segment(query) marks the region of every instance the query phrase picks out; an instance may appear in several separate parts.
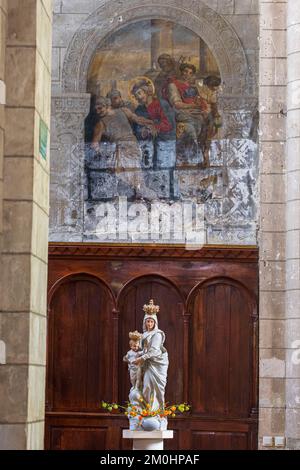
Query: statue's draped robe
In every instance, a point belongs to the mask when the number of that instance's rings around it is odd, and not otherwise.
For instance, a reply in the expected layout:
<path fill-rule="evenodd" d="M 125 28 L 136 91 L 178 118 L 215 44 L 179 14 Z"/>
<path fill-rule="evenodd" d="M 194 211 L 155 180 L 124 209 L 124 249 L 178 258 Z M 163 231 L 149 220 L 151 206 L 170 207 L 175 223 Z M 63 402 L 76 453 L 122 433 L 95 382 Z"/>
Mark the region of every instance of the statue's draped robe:
<path fill-rule="evenodd" d="M 145 360 L 143 367 L 144 372 L 143 385 L 143 390 L 142 392 L 145 402 L 151 404 L 151 410 L 163 409 L 165 402 L 165 390 L 167 379 L 167 373 L 169 361 L 168 360 L 168 354 L 163 345 L 165 339 L 165 335 L 160 329 L 155 329 L 149 332 L 147 331 L 143 333 L 142 342 L 142 347 L 146 347 L 146 353 L 141 357 Z"/>

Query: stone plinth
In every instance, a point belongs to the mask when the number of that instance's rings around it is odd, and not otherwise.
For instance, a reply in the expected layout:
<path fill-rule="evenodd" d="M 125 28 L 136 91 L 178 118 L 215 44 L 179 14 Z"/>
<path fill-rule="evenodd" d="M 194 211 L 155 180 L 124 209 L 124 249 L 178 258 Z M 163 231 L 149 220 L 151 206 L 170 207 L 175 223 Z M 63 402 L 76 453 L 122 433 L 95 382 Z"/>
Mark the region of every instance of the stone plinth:
<path fill-rule="evenodd" d="M 123 439 L 133 439 L 133 450 L 163 450 L 164 446 L 164 439 L 173 439 L 173 431 L 169 430 L 163 431 L 137 431 L 123 430 Z"/>

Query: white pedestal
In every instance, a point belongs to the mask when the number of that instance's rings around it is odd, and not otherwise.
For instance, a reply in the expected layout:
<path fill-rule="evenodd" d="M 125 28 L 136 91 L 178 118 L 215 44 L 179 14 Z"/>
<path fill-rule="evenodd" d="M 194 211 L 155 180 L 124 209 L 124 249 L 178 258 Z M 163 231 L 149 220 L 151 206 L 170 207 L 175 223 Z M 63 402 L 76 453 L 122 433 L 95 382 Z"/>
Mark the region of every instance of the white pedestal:
<path fill-rule="evenodd" d="M 133 439 L 133 450 L 164 450 L 164 439 L 173 439 L 173 431 L 169 430 L 163 431 L 137 431 L 123 430 L 123 438 L 128 439 Z"/>

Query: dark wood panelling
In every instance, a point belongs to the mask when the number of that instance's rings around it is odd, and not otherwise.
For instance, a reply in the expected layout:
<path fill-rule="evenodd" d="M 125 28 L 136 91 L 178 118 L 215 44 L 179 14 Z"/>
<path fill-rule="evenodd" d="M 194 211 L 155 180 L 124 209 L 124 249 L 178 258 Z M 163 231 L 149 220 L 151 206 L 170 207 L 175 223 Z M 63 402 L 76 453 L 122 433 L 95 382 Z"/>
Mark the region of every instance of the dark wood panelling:
<path fill-rule="evenodd" d="M 48 320 L 48 374 L 47 397 L 47 409 L 55 411 L 91 411 L 98 410 L 100 397 L 110 395 L 112 387 L 111 372 L 113 366 L 112 359 L 113 346 L 111 339 L 111 320 L 112 302 L 107 287 L 96 279 L 85 274 L 78 274 L 67 278 L 60 283 L 53 292 L 50 300 Z"/>
<path fill-rule="evenodd" d="M 143 316 L 142 307 L 151 297 L 160 304 L 159 325 L 165 332 L 170 361 L 166 398 L 174 402 L 188 401 L 193 405 L 190 415 L 170 420 L 169 428 L 176 430 L 174 440 L 166 442 L 166 449 L 254 449 L 257 443 L 257 251 L 253 248 L 231 247 L 205 247 L 201 250 L 188 251 L 181 246 L 112 246 L 93 244 L 51 244 L 49 250 L 49 299 L 47 371 L 46 448 L 58 449 L 129 449 L 132 443 L 121 438 L 122 429 L 128 428 L 127 418 L 117 415 L 108 415 L 98 407 L 102 399 L 119 401 L 127 399 L 129 387 L 128 372 L 121 359 L 128 349 L 128 331 L 135 329 L 141 330 Z"/>
<path fill-rule="evenodd" d="M 247 433 L 220 432 L 194 431 L 192 433 L 192 450 L 197 450 L 201 449 L 210 450 L 243 450 L 247 448 Z"/>
<path fill-rule="evenodd" d="M 104 449 L 108 446 L 106 444 L 107 428 L 91 428 L 87 426 L 82 428 L 78 427 L 55 427 L 51 429 L 51 449 L 56 450 L 95 450 Z"/>
<path fill-rule="evenodd" d="M 255 378 L 251 369 L 253 349 L 253 321 L 251 314 L 253 307 L 253 302 L 246 289 L 236 282 L 223 278 L 209 281 L 195 290 L 190 300 L 189 310 L 191 317 L 190 339 L 191 347 L 191 354 L 189 363 L 190 373 L 190 388 L 189 400 L 193 405 L 194 412 L 212 416 L 249 417 L 252 409 L 252 382 Z"/>

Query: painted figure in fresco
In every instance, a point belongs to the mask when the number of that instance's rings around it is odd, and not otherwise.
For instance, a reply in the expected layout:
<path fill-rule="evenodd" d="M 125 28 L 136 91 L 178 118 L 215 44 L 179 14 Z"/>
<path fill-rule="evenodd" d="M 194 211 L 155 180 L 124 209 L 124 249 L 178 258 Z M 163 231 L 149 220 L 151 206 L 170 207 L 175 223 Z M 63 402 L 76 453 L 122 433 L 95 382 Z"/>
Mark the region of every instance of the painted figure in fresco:
<path fill-rule="evenodd" d="M 139 104 L 135 110 L 135 114 L 153 122 L 150 127 L 149 125 L 144 126 L 136 123 L 134 127 L 135 134 L 138 140 L 149 140 L 156 138 L 159 140 L 167 140 L 172 129 L 172 125 L 165 114 L 158 98 L 154 94 L 154 87 L 152 87 L 150 81 L 140 80 L 134 84 L 131 93 Z"/>
<path fill-rule="evenodd" d="M 122 96 L 120 91 L 116 89 L 112 89 L 109 93 L 108 92 L 106 97 L 110 100 L 111 106 L 113 109 L 126 108 L 131 109 L 129 110 L 133 111 L 132 107 L 132 103 L 129 101 L 127 101 L 123 100 Z"/>
<path fill-rule="evenodd" d="M 99 116 L 99 120 L 95 126 L 91 146 L 95 152 L 101 153 L 101 148 L 100 144 L 101 140 L 116 144 L 115 159 L 115 170 L 119 177 L 122 179 L 134 189 L 136 194 L 136 198 L 141 198 L 156 199 L 156 193 L 145 186 L 145 182 L 141 174 L 141 164 L 142 154 L 136 138 L 132 132 L 131 122 L 137 124 L 145 126 L 152 125 L 153 122 L 135 114 L 127 108 L 120 108 L 114 109 L 110 107 L 110 102 L 107 98 L 101 97 L 96 100 L 96 111 Z"/>
<path fill-rule="evenodd" d="M 159 56 L 157 60 L 159 66 L 161 70 L 155 79 L 154 83 L 157 95 L 162 98 L 167 100 L 167 89 L 169 81 L 173 78 L 176 78 L 177 74 L 177 65 L 175 59 L 171 55 L 163 53 Z"/>
<path fill-rule="evenodd" d="M 88 144 L 93 142 L 93 138 L 96 125 L 98 124 L 101 118 L 102 108 L 102 103 L 101 105 L 102 96 L 99 100 L 95 95 L 92 95 L 91 100 L 91 104 L 90 111 L 88 115 L 85 120 L 85 142 Z M 110 91 L 107 95 L 107 104 L 110 104 L 111 108 L 116 109 L 123 108 L 127 108 L 131 111 L 133 111 L 132 107 L 132 103 L 129 101 L 124 101 L 119 90 L 114 89 Z"/>
<path fill-rule="evenodd" d="M 173 129 L 172 139 L 176 140 L 176 126 L 175 113 L 173 108 L 170 104 L 168 100 L 168 86 L 169 82 L 172 78 L 176 78 L 178 73 L 178 65 L 174 58 L 170 54 L 163 53 L 158 57 L 157 62 L 159 66 L 160 70 L 159 74 L 155 77 L 154 83 L 157 96 L 159 99 L 162 107 L 169 121 L 172 125 Z"/>
<path fill-rule="evenodd" d="M 179 134 L 177 131 L 177 138 L 179 138 L 181 144 L 180 148 L 188 150 L 189 148 L 196 152 L 200 146 L 200 138 L 202 129 L 205 121 L 209 113 L 208 103 L 200 96 L 199 91 L 195 83 L 196 68 L 193 64 L 187 63 L 182 63 L 180 66 L 180 77 L 170 79 L 168 87 L 168 100 L 173 107 L 176 113 L 176 121 L 180 128 Z"/>
<path fill-rule="evenodd" d="M 92 95 L 91 100 L 90 110 L 89 113 L 85 119 L 84 123 L 85 135 L 85 143 L 89 145 L 92 141 L 93 137 L 94 129 L 100 118 L 98 112 L 97 114 L 96 105 L 96 96 Z"/>
<path fill-rule="evenodd" d="M 144 354 L 140 346 L 140 342 L 142 334 L 137 331 L 129 333 L 130 342 L 129 340 L 130 349 L 127 353 L 123 358 L 124 362 L 128 363 L 128 369 L 130 377 L 132 388 L 140 389 L 142 385 L 142 367 L 135 364 L 134 361 L 140 357 Z"/>
<path fill-rule="evenodd" d="M 132 131 L 131 122 L 141 125 L 152 125 L 152 122 L 136 115 L 127 108 L 111 108 L 109 100 L 103 97 L 99 97 L 96 102 L 96 112 L 99 117 L 98 121 L 94 129 L 92 141 L 92 148 L 97 151 L 100 151 L 100 141 L 103 139 L 117 144 L 119 156 L 117 160 L 118 167 L 123 168 L 140 168 L 140 150 L 136 139 Z"/>

